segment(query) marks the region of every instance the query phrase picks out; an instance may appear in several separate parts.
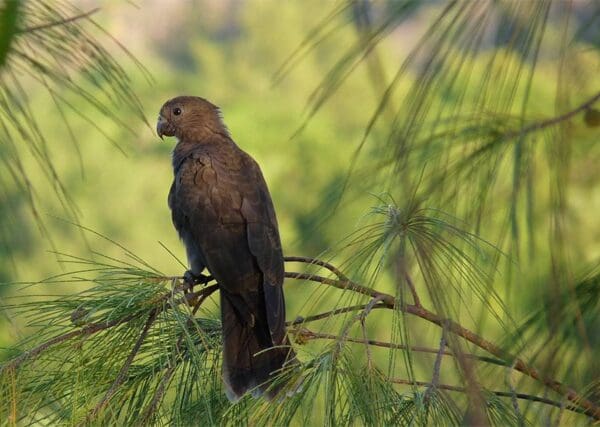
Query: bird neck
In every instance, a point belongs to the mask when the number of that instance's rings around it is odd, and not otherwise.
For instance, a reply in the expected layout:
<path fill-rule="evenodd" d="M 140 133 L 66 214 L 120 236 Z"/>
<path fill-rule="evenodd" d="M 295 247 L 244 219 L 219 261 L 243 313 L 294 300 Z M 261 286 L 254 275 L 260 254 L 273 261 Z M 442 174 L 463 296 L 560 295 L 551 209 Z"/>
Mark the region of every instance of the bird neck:
<path fill-rule="evenodd" d="M 228 136 L 212 134 L 210 138 L 199 139 L 180 139 L 174 147 L 172 155 L 172 160 L 173 168 L 176 174 L 183 161 L 193 153 L 200 150 L 210 152 L 216 149 L 227 151 L 237 146 L 235 144 Z"/>

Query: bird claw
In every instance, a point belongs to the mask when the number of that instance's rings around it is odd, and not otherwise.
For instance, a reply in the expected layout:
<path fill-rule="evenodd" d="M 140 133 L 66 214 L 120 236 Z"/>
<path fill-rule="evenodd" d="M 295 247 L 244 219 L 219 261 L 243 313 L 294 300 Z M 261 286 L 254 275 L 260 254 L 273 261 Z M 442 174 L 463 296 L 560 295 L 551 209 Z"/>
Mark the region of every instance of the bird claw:
<path fill-rule="evenodd" d="M 209 281 L 213 279 L 212 276 L 208 276 L 203 274 L 194 274 L 191 270 L 187 270 L 183 276 L 183 282 L 187 290 L 193 290 L 194 285 L 201 283 L 205 286 L 207 285 Z"/>

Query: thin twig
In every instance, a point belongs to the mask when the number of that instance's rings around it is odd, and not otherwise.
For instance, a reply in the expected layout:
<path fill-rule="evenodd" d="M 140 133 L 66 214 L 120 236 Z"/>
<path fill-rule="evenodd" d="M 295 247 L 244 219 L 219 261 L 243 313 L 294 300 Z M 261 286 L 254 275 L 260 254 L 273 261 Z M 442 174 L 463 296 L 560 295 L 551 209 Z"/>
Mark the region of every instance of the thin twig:
<path fill-rule="evenodd" d="M 369 314 L 376 304 L 381 301 L 381 297 L 379 296 L 372 299 L 366 306 L 362 313 L 358 316 L 363 334 L 363 338 L 367 341 L 366 324 L 366 319 Z M 365 343 L 365 347 L 369 369 L 371 369 L 373 364 L 372 365 L 372 360 L 370 348 L 367 342 L 366 345 Z M 346 333 L 346 339 L 348 338 Z"/>
<path fill-rule="evenodd" d="M 399 255 L 396 264 L 397 276 L 403 278 L 408 286 L 410 292 L 412 296 L 414 304 L 417 306 L 422 306 L 412 278 L 408 272 L 404 255 Z"/>
<path fill-rule="evenodd" d="M 439 384 L 439 380 L 441 368 L 442 357 L 446 347 L 446 340 L 445 327 L 442 330 L 442 335 L 440 339 L 439 349 L 436 355 L 436 358 L 434 363 L 432 379 L 430 384 L 427 388 L 424 397 L 424 402 L 428 410 L 432 392 L 433 394 Z M 459 355 L 460 358 L 463 355 Z"/>
<path fill-rule="evenodd" d="M 408 286 L 413 297 L 414 303 L 415 306 L 420 307 L 422 306 L 415 286 L 413 282 L 411 277 L 407 271 L 404 271 L 404 277 Z"/>
<path fill-rule="evenodd" d="M 339 280 L 328 278 L 314 274 L 294 272 L 285 272 L 285 277 L 300 280 L 305 280 L 322 283 L 328 285 L 344 290 L 349 290 L 372 297 L 372 298 L 381 297 L 383 302 L 390 305 L 395 305 L 395 298 L 391 295 L 379 292 L 371 288 L 359 284 L 350 280 Z"/>
<path fill-rule="evenodd" d="M 570 411 L 580 413 L 585 413 L 585 409 L 572 405 L 566 406 L 560 402 L 555 401 L 547 398 L 521 393 L 515 393 L 503 391 L 494 391 L 486 390 L 487 392 L 500 397 L 515 397 L 519 399 L 542 403 L 560 408 L 564 408 Z M 431 387 L 431 383 L 419 381 L 400 379 L 394 378 L 390 378 L 389 381 L 396 384 L 408 385 L 424 387 Z M 438 384 L 436 388 L 445 390 L 463 393 L 468 393 L 467 389 L 463 387 L 444 384 Z"/>
<path fill-rule="evenodd" d="M 361 324 L 361 329 L 363 336 L 364 341 L 365 339 L 365 349 L 367 360 L 367 364 L 369 371 L 371 370 L 373 366 L 371 350 L 369 345 L 368 342 L 368 338 L 366 328 L 366 323 L 364 318 L 362 318 L 360 322 Z"/>
<path fill-rule="evenodd" d="M 9 425 L 17 427 L 17 402 L 16 379 L 16 374 L 14 368 L 9 371 L 10 375 L 10 386 L 11 384 L 10 393 L 10 413 L 8 417 Z"/>
<path fill-rule="evenodd" d="M 366 306 L 366 304 L 361 304 L 352 306 L 344 307 L 321 313 L 314 315 L 304 317 L 298 316 L 295 320 L 286 322 L 286 326 L 292 326 L 306 323 L 319 320 L 325 319 L 335 315 L 356 311 L 363 310 Z M 394 308 L 385 304 L 378 304 L 373 307 L 373 309 L 384 308 Z"/>
<path fill-rule="evenodd" d="M 373 346 L 393 349 L 408 350 L 423 353 L 440 354 L 439 349 L 419 346 L 408 346 L 403 344 L 399 344 L 369 339 L 367 340 L 349 337 L 345 341 L 360 344 L 367 344 Z M 339 335 L 316 332 L 303 327 L 289 330 L 292 334 L 300 336 L 302 340 L 320 339 L 335 340 L 339 340 L 340 339 Z M 502 360 L 489 357 L 466 353 L 464 353 L 459 356 L 483 362 L 501 366 L 508 366 L 506 362 Z M 456 357 L 454 353 L 445 349 L 441 354 L 445 356 Z"/>
<path fill-rule="evenodd" d="M 434 365 L 433 374 L 431 382 L 434 388 L 439 382 L 440 373 L 441 369 L 441 363 L 444 350 L 445 352 L 446 342 L 446 338 L 445 327 L 442 330 L 442 335 L 440 341 L 439 348 Z M 459 356 L 462 357 L 462 354 Z"/>
<path fill-rule="evenodd" d="M 146 408 L 140 417 L 140 421 L 138 425 L 147 425 L 150 418 L 162 400 L 166 390 L 167 385 L 170 381 L 178 365 L 174 363 L 168 367 L 155 393 L 151 402 Z"/>
<path fill-rule="evenodd" d="M 509 132 L 504 135 L 505 138 L 511 138 L 524 135 L 531 132 L 540 130 L 557 124 L 567 120 L 589 108 L 594 104 L 600 100 L 600 91 L 589 99 L 574 109 L 555 117 L 537 122 L 531 124 L 520 129 Z"/>
<path fill-rule="evenodd" d="M 507 383 L 509 387 L 511 394 L 511 403 L 517 417 L 519 421 L 519 427 L 524 426 L 524 418 L 522 413 L 520 409 L 517 397 L 516 398 L 517 393 L 513 385 L 511 376 L 513 371 L 512 367 L 507 367 L 506 371 Z"/>
<path fill-rule="evenodd" d="M 375 297 L 366 305 L 364 310 L 363 311 L 360 315 L 361 318 L 365 319 L 368 315 L 377 304 L 384 299 L 384 295 L 382 294 Z"/>
<path fill-rule="evenodd" d="M 336 275 L 340 280 L 347 281 L 349 280 L 346 275 L 333 265 L 325 261 L 316 258 L 297 256 L 286 256 L 283 261 L 290 262 L 300 262 L 312 265 L 315 265 L 323 267 L 327 269 Z"/>

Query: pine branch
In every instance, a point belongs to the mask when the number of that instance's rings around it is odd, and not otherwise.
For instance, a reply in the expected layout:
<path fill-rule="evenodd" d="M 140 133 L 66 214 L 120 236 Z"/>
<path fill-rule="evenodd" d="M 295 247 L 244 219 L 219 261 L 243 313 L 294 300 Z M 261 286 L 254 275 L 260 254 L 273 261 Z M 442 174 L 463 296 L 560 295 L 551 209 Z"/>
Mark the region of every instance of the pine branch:
<path fill-rule="evenodd" d="M 519 399 L 542 403 L 560 408 L 565 408 L 564 404 L 547 398 L 521 393 L 515 393 L 508 391 L 493 391 L 485 390 L 488 392 L 500 397 L 515 397 Z M 433 383 L 403 379 L 392 378 L 388 380 L 393 383 L 407 385 L 425 387 L 433 387 Z M 436 384 L 435 387 L 439 389 L 462 393 L 468 393 L 467 388 L 445 384 Z M 564 409 L 574 412 L 585 414 L 587 414 L 585 410 L 575 405 L 569 405 Z"/>
<path fill-rule="evenodd" d="M 56 345 L 77 337 L 95 334 L 96 333 L 128 322 L 138 317 L 138 314 L 132 314 L 121 319 L 117 319 L 109 322 L 99 322 L 90 324 L 80 329 L 63 334 L 53 338 L 41 344 L 34 348 L 23 353 L 0 367 L 0 373 L 6 370 L 16 370 L 20 365 L 26 361 L 31 361 L 52 347 Z"/>
<path fill-rule="evenodd" d="M 348 337 L 344 340 L 348 342 L 392 349 L 407 350 L 414 352 L 423 353 L 440 354 L 446 356 L 457 357 L 456 354 L 448 350 L 439 351 L 440 349 L 418 346 L 411 346 L 369 339 L 368 340 Z M 339 340 L 340 336 L 332 334 L 317 332 L 303 327 L 301 328 L 289 329 L 290 333 L 297 337 L 297 341 L 301 343 L 314 339 Z M 494 358 L 467 353 L 459 355 L 462 357 L 473 359 L 483 362 L 501 366 L 507 366 L 506 362 L 502 360 Z"/>
<path fill-rule="evenodd" d="M 362 304 L 360 305 L 356 305 L 340 308 L 325 312 L 314 315 L 304 317 L 298 316 L 294 321 L 286 322 L 286 325 L 289 326 L 297 325 L 325 319 L 337 315 L 355 311 L 363 310 L 366 308 L 366 304 Z M 394 308 L 385 304 L 379 304 L 372 307 L 372 309 L 387 308 Z"/>
<path fill-rule="evenodd" d="M 177 368 L 178 362 L 182 358 L 181 349 L 185 336 L 183 332 L 178 339 L 172 357 L 172 362 L 166 370 L 159 384 L 149 405 L 144 410 L 141 416 L 139 425 L 145 425 L 150 419 L 155 412 L 162 400 L 166 391 L 167 387 Z M 191 314 L 193 318 L 205 300 L 218 289 L 218 284 L 204 289 L 194 304 L 193 309 Z M 192 323 L 191 318 L 187 323 L 188 328 Z"/>
<path fill-rule="evenodd" d="M 315 258 L 310 257 L 294 256 L 285 256 L 284 259 L 285 262 L 298 262 L 302 263 L 315 265 L 323 267 L 327 269 L 336 275 L 339 279 L 344 281 L 348 281 L 348 279 L 339 269 L 328 262 Z"/>
<path fill-rule="evenodd" d="M 372 297 L 366 304 L 345 307 L 294 321 L 288 324 L 291 328 L 289 333 L 300 331 L 300 337 L 332 339 L 390 348 L 408 348 L 437 354 L 436 364 L 440 363 L 442 354 L 456 357 L 514 367 L 518 371 L 544 384 L 549 388 L 564 396 L 583 413 L 600 420 L 600 408 L 568 386 L 545 376 L 522 360 L 508 353 L 483 337 L 465 328 L 456 322 L 442 317 L 421 306 L 406 304 L 401 305 L 392 295 L 374 290 L 347 279 L 345 275 L 335 273 L 336 268 L 325 262 L 319 263 L 307 258 L 305 263 L 322 266 L 343 279 L 333 279 L 317 275 L 294 272 L 286 272 L 285 277 L 309 281 Z M 364 320 L 373 309 L 396 310 L 413 315 L 443 328 L 445 333 L 450 333 L 460 337 L 493 355 L 500 360 L 448 351 L 444 349 L 445 338 L 438 350 L 402 346 L 395 344 L 348 337 L 350 326 L 357 321 Z M 154 301 L 152 306 L 115 320 L 92 323 L 81 328 L 55 337 L 22 354 L 0 367 L 0 373 L 9 370 L 13 372 L 26 361 L 30 362 L 56 345 L 81 336 L 88 336 L 107 329 L 114 328 L 124 323 L 148 316 L 145 326 L 111 386 L 102 399 L 91 412 L 92 416 L 98 413 L 123 384 L 125 376 L 147 333 L 155 317 L 163 311 L 171 309 L 180 304 L 193 305 L 192 318 L 188 319 L 187 328 L 205 299 L 218 289 L 218 284 L 213 284 L 198 291 L 185 293 L 181 298 L 174 298 L 175 294 L 186 291 L 186 286 L 178 282 L 178 278 L 168 278 L 173 280 L 173 290 L 165 293 Z M 345 328 L 341 336 L 315 333 L 306 329 L 292 328 L 299 324 L 353 311 L 361 311 Z M 181 346 L 185 336 L 181 335 L 175 347 L 173 361 L 163 374 L 152 401 L 144 411 L 144 417 L 148 418 L 154 413 L 160 404 L 181 357 Z M 441 384 L 438 388 L 464 392 L 464 388 L 450 388 Z M 433 383 L 406 383 L 421 385 L 436 385 L 438 375 L 434 375 Z M 531 400 L 535 398 L 527 395 L 520 395 L 516 397 Z M 144 278 L 150 281 L 161 279 L 157 276 Z M 510 393 L 494 392 L 498 395 L 515 396 Z M 538 398 L 538 402 L 549 403 Z"/>
<path fill-rule="evenodd" d="M 349 290 L 375 298 L 379 298 L 385 303 L 375 307 L 395 309 L 421 318 L 442 327 L 447 327 L 447 331 L 459 336 L 500 359 L 514 363 L 514 369 L 540 382 L 565 397 L 583 410 L 588 415 L 600 420 L 600 407 L 584 397 L 573 389 L 551 378 L 547 378 L 536 369 L 530 366 L 521 359 L 508 353 L 483 337 L 471 331 L 452 320 L 445 319 L 421 306 L 407 304 L 402 306 L 398 306 L 394 297 L 390 294 L 382 293 L 348 280 L 344 281 L 326 278 L 318 275 L 292 272 L 286 272 L 285 276 L 290 278 L 311 281 L 335 287 L 339 289 Z M 368 306 L 364 304 L 363 309 Z"/>
<path fill-rule="evenodd" d="M 359 284 L 348 279 L 342 280 L 344 279 L 337 280 L 309 273 L 289 272 L 285 272 L 285 277 L 294 279 L 318 282 L 344 290 L 349 290 L 360 294 L 369 296 L 373 298 L 379 298 L 386 304 L 393 307 L 395 303 L 395 298 L 391 295 L 379 292 L 371 288 Z"/>
<path fill-rule="evenodd" d="M 50 348 L 56 345 L 80 336 L 88 336 L 104 330 L 112 328 L 131 321 L 144 315 L 144 312 L 139 312 L 124 317 L 120 319 L 116 319 L 108 322 L 104 321 L 89 324 L 80 329 L 63 334 L 53 338 L 23 353 L 0 367 L 0 373 L 7 369 L 17 369 L 24 361 L 30 361 L 34 359 Z M 183 298 L 176 301 L 177 305 L 207 295 L 211 294 L 218 289 L 218 285 L 212 285 L 205 288 L 200 291 L 186 294 Z M 167 300 L 172 296 L 172 292 L 168 292 L 156 302 L 161 303 Z M 179 287 L 175 288 L 177 290 L 186 288 L 183 284 Z M 172 307 L 169 303 L 166 307 Z"/>
<path fill-rule="evenodd" d="M 508 139 L 544 129 L 558 124 L 568 120 L 577 115 L 589 109 L 593 105 L 600 100 L 600 91 L 590 98 L 573 109 L 567 112 L 551 118 L 529 124 L 521 129 L 510 131 L 503 136 Z"/>
<path fill-rule="evenodd" d="M 87 416 L 84 424 L 87 424 L 96 417 L 99 412 L 106 406 L 124 380 L 135 357 L 139 351 L 143 343 L 146 338 L 150 328 L 158 315 L 158 310 L 154 309 L 150 313 L 143 329 L 121 369 L 117 377 L 102 399 Z"/>

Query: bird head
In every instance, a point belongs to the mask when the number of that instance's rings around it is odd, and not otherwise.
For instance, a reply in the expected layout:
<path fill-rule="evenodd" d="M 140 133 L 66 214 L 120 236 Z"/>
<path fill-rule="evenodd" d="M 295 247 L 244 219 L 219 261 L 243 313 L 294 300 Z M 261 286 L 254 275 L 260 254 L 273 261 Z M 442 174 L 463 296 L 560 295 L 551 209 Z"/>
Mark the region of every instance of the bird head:
<path fill-rule="evenodd" d="M 157 134 L 161 139 L 165 136 L 174 136 L 180 140 L 200 141 L 214 134 L 219 134 L 229 136 L 227 129 L 223 123 L 220 111 L 218 107 L 203 98 L 191 96 L 179 96 L 168 101 L 161 107 L 156 128 Z"/>

